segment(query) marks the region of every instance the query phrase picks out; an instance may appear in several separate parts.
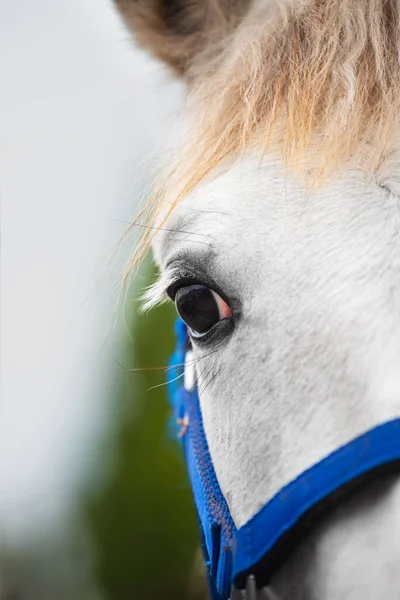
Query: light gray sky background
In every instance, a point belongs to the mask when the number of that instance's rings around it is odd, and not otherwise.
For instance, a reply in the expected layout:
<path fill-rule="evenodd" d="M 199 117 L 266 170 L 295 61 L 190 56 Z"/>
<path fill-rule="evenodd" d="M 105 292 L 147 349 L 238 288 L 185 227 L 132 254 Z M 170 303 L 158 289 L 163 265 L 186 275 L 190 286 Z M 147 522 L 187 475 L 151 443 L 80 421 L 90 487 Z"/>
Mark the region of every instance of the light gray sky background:
<path fill-rule="evenodd" d="M 129 221 L 135 213 L 140 186 L 146 181 L 145 158 L 165 134 L 181 99 L 181 90 L 160 67 L 134 48 L 107 0 L 0 0 L 0 87 L 1 290 L 0 529 L 0 537 L 12 545 L 58 523 L 67 509 L 79 478 L 78 463 L 83 471 L 92 437 L 107 417 L 107 406 L 101 392 L 112 353 L 110 345 L 115 289 L 120 272 L 115 262 L 110 265 L 113 246 L 125 227 L 120 221 Z"/>

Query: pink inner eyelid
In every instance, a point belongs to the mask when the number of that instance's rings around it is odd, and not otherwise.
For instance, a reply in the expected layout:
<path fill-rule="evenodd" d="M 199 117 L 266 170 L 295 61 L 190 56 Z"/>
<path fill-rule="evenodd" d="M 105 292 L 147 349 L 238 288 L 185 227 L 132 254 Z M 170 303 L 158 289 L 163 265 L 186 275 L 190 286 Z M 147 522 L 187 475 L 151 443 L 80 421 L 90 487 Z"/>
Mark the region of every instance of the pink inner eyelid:
<path fill-rule="evenodd" d="M 215 292 L 213 291 L 214 296 L 217 302 L 220 314 L 220 319 L 228 318 L 232 316 L 232 311 L 228 304 Z"/>

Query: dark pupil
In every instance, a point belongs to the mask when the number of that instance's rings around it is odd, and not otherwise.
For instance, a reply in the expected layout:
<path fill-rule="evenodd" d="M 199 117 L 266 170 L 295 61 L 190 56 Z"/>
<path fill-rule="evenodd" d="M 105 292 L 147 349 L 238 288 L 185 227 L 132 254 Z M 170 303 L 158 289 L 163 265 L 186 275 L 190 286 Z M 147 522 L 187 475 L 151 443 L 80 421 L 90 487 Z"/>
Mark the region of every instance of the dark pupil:
<path fill-rule="evenodd" d="M 189 328 L 198 333 L 204 333 L 207 331 L 220 320 L 219 308 L 213 293 L 209 288 L 201 285 L 193 285 L 179 289 L 175 297 L 176 307 L 179 315 Z"/>

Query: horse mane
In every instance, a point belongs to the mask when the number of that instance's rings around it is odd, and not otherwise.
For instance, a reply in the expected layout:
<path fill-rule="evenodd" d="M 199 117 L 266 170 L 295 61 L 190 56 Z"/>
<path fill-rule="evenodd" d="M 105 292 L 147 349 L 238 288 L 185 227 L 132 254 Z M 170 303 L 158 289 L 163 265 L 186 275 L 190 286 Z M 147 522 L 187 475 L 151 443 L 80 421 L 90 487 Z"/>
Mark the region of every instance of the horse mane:
<path fill-rule="evenodd" d="M 274 1 L 254 3 L 237 28 L 197 57 L 191 67 L 187 114 L 190 125 L 188 138 L 183 145 L 175 164 L 163 180 L 139 217 L 146 215 L 149 226 L 160 225 L 160 209 L 163 224 L 176 204 L 218 167 L 240 156 L 251 148 L 260 149 L 263 155 L 273 147 L 281 147 L 286 165 L 299 169 L 314 181 L 319 181 L 328 173 L 351 160 L 363 160 L 363 168 L 376 170 L 399 130 L 400 104 L 400 0 L 288 0 L 284 2 Z M 147 251 L 155 232 L 148 228 L 128 265 L 128 272 Z"/>

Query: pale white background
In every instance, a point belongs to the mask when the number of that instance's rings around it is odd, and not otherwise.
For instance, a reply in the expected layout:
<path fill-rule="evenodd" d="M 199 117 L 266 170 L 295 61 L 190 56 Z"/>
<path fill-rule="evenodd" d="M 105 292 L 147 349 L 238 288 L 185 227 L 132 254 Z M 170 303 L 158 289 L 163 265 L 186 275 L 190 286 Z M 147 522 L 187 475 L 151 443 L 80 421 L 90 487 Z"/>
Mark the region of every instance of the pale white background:
<path fill-rule="evenodd" d="M 1 337 L 0 490 L 0 593 L 19 561 L 34 561 L 36 542 L 44 537 L 50 552 L 61 552 L 75 493 L 90 466 L 92 441 L 105 424 L 109 408 L 102 393 L 112 352 L 112 323 L 116 288 L 125 252 L 112 259 L 113 246 L 135 212 L 142 188 L 148 183 L 147 158 L 168 129 L 181 99 L 181 90 L 160 67 L 135 48 L 107 0 L 0 0 Z M 100 598 L 102 593 L 90 584 L 90 557 L 85 546 L 81 589 L 74 589 L 72 598 Z M 65 564 L 65 574 L 52 574 L 68 598 L 67 582 L 74 579 Z M 36 596 L 27 570 L 23 599 Z M 12 569 L 1 556 L 16 556 Z"/>

